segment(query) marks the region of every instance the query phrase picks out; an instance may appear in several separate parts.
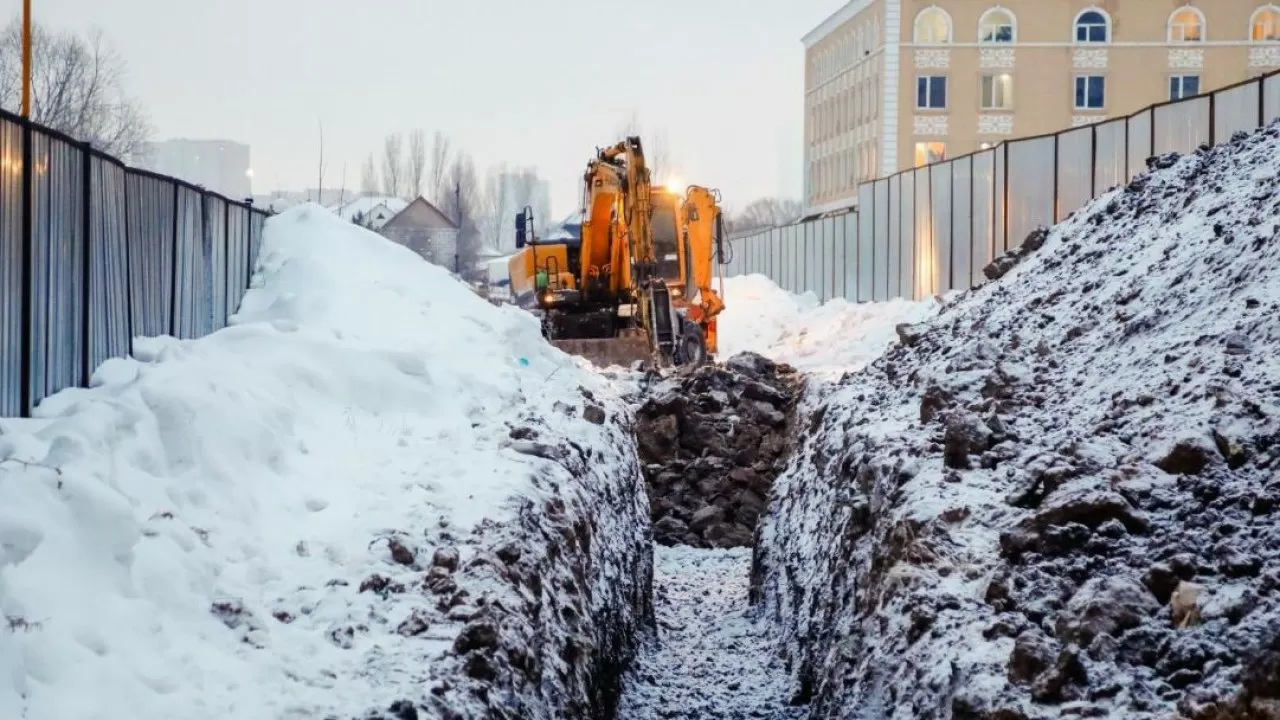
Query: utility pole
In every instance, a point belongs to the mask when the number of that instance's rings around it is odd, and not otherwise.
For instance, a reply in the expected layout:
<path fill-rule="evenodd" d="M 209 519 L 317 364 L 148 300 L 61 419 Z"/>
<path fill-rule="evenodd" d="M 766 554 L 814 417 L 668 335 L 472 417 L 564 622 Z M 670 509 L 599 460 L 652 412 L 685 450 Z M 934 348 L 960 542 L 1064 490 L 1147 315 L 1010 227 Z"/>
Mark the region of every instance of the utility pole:
<path fill-rule="evenodd" d="M 23 33 L 22 37 L 23 43 L 23 80 L 21 110 L 22 118 L 30 118 L 32 63 L 31 0 L 23 0 Z"/>
<path fill-rule="evenodd" d="M 457 223 L 458 227 L 455 238 L 454 270 L 455 274 L 460 274 L 460 251 L 459 244 L 462 238 L 463 210 L 460 199 L 460 179 L 455 181 L 455 202 L 457 210 Z"/>

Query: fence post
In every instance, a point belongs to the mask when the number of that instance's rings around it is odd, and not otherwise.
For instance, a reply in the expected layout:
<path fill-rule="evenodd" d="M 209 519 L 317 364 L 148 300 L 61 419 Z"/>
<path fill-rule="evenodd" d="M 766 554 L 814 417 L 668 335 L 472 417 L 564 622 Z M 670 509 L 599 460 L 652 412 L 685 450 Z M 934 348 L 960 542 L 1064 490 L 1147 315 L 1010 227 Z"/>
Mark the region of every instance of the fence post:
<path fill-rule="evenodd" d="M 223 326 L 228 326 L 231 313 L 231 295 L 230 228 L 230 202 L 226 202 L 224 206 L 223 239 L 224 253 L 224 276 L 222 280 L 224 291 L 223 307 L 221 311 L 223 315 Z"/>
<path fill-rule="evenodd" d="M 1097 154 L 1097 122 L 1091 124 L 1090 165 L 1090 198 L 1097 197 L 1096 186 Z"/>
<path fill-rule="evenodd" d="M 1003 186 L 1002 190 L 1003 198 L 1003 216 L 1001 220 L 1002 224 L 1003 245 L 1002 252 L 1009 250 L 1009 233 L 1010 199 L 1011 194 L 1008 181 L 1009 175 L 1009 141 L 1003 143 L 1004 156 L 1003 171 Z"/>
<path fill-rule="evenodd" d="M 1056 133 L 1053 135 L 1052 188 L 1052 199 L 1053 205 L 1051 226 L 1059 221 L 1060 205 L 1060 145 L 1061 133 Z"/>
<path fill-rule="evenodd" d="M 244 248 L 246 256 L 245 261 L 245 273 L 246 271 L 245 285 L 240 292 L 246 292 L 251 285 L 252 273 L 254 262 L 253 242 L 254 210 L 251 206 L 246 218 L 246 240 L 244 244 Z"/>
<path fill-rule="evenodd" d="M 170 335 L 175 338 L 179 337 L 178 330 L 179 324 L 179 306 L 178 302 L 179 292 L 179 251 L 181 244 L 179 232 L 180 189 L 178 183 L 170 181 L 173 191 L 173 233 L 172 237 L 170 278 L 171 282 L 171 298 Z"/>
<path fill-rule="evenodd" d="M 83 387 L 89 387 L 92 371 L 91 333 L 92 319 L 91 313 L 92 299 L 91 286 L 93 274 L 92 269 L 92 160 L 91 143 L 86 141 L 80 149 L 82 157 L 82 231 L 83 235 L 82 256 L 82 318 L 81 336 L 82 348 L 81 369 Z"/>
<path fill-rule="evenodd" d="M 134 259 L 130 246 L 129 238 L 130 186 L 130 174 L 126 169 L 120 176 L 123 182 L 122 190 L 124 213 L 123 240 L 126 304 L 125 320 L 128 336 L 126 351 L 128 355 L 132 355 L 132 342 L 135 336 L 134 331 L 135 327 L 133 295 L 133 278 L 132 267 Z"/>
<path fill-rule="evenodd" d="M 1265 104 L 1266 100 L 1265 93 L 1265 79 L 1270 75 L 1263 75 L 1255 78 L 1255 82 L 1258 89 L 1258 117 L 1257 128 L 1260 129 L 1266 127 L 1266 121 Z"/>
<path fill-rule="evenodd" d="M 33 147 L 32 129 L 30 119 L 22 118 L 22 139 L 23 151 L 21 200 L 22 204 L 22 255 L 21 284 L 22 288 L 21 337 L 21 351 L 22 355 L 20 400 L 22 417 L 29 417 L 33 409 L 33 334 L 34 312 L 33 282 L 34 278 L 33 265 L 35 258 L 34 226 L 32 217 Z"/>
<path fill-rule="evenodd" d="M 1210 146 L 1217 144 L 1216 131 L 1216 92 L 1211 92 L 1208 97 L 1209 107 L 1208 132 L 1208 142 Z"/>

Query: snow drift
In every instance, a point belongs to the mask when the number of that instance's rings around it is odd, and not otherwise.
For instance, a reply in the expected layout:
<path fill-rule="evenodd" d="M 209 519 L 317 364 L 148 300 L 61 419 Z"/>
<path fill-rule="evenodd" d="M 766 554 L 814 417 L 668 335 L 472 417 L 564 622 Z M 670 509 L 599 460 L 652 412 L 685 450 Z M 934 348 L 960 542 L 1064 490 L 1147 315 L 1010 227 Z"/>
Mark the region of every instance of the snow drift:
<path fill-rule="evenodd" d="M 797 694 L 810 700 L 813 719 L 954 718 L 1001 720 L 1062 717 L 1185 718 L 1275 717 L 1280 685 L 1280 288 L 1280 123 L 1185 157 L 1154 157 L 1151 171 L 1095 200 L 1051 231 L 1033 235 L 1017 258 L 991 268 L 1001 279 L 963 295 L 933 320 L 903 331 L 903 342 L 863 371 L 808 394 L 807 428 L 791 468 L 779 478 L 755 562 L 753 594 L 783 629 Z"/>
<path fill-rule="evenodd" d="M 936 300 L 911 301 L 899 299 L 875 303 L 855 303 L 839 297 L 822 304 L 812 292 L 796 295 L 784 290 L 763 274 L 752 274 L 725 278 L 723 295 L 727 306 L 718 319 L 719 357 L 727 358 L 742 352 L 755 352 L 777 362 L 788 364 L 811 375 L 839 377 L 841 373 L 859 369 L 883 353 L 897 338 L 894 327 L 901 323 L 918 322 L 933 316 L 939 307 Z"/>
<path fill-rule="evenodd" d="M 33 420 L 3 421 L 0 437 L 0 610 L 0 717 L 45 720 L 68 718 L 316 718 L 380 711 L 407 718 L 416 706 L 434 717 L 590 718 L 611 704 L 637 628 L 649 614 L 648 513 L 626 408 L 600 380 L 542 341 L 536 320 L 517 310 L 496 308 L 417 256 L 316 206 L 302 206 L 270 219 L 251 289 L 230 327 L 199 340 L 138 339 L 133 358 L 104 362 L 89 389 L 69 389 L 44 401 Z"/>

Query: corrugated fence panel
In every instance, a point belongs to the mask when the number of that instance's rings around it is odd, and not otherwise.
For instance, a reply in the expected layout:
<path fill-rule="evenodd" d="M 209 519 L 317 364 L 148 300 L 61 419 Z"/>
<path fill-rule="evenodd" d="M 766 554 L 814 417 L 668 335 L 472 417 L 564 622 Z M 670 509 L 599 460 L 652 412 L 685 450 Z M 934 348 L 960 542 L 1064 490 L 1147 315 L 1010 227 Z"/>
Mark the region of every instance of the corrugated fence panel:
<path fill-rule="evenodd" d="M 24 308 L 22 280 L 25 261 L 25 239 L 23 233 L 24 214 L 22 173 L 24 164 L 23 129 L 20 124 L 0 118 L 0 416 L 11 417 L 23 414 L 22 399 L 22 370 L 25 359 L 22 344 L 23 312 Z"/>
<path fill-rule="evenodd" d="M 854 302 L 858 299 L 859 291 L 858 285 L 860 256 L 860 239 L 864 236 L 861 229 L 861 205 L 859 211 L 849 213 L 844 216 L 844 244 L 842 250 L 843 264 L 841 274 L 842 297 Z"/>
<path fill-rule="evenodd" d="M 1215 137 L 1212 142 L 1219 143 L 1228 141 L 1235 132 L 1256 130 L 1259 117 L 1261 96 L 1255 83 L 1247 84 L 1217 92 L 1214 100 L 1214 131 Z"/>
<path fill-rule="evenodd" d="M 1173 152 L 1185 154 L 1193 152 L 1199 145 L 1210 142 L 1210 100 L 1208 96 L 1198 96 L 1157 107 L 1153 109 L 1154 137 L 1155 144 L 1152 155 Z"/>
<path fill-rule="evenodd" d="M 832 218 L 834 229 L 833 235 L 834 241 L 832 249 L 832 264 L 830 268 L 831 288 L 831 298 L 844 297 L 845 276 L 846 218 L 853 213 L 849 213 Z"/>
<path fill-rule="evenodd" d="M 1108 192 L 1111 188 L 1127 182 L 1126 172 L 1127 154 L 1127 120 L 1121 119 L 1095 124 L 1094 179 L 1094 186 L 1098 193 Z"/>
<path fill-rule="evenodd" d="M 126 185 L 126 172 L 123 166 L 101 156 L 90 155 L 90 246 L 89 367 L 91 372 L 109 358 L 127 356 L 131 349 L 128 244 L 127 240 Z"/>
<path fill-rule="evenodd" d="M 1029 233 L 1040 225 L 1051 226 L 1054 222 L 1054 157 L 1056 138 L 1049 136 L 1011 142 L 1008 146 L 1008 200 L 1009 214 L 1007 248 L 1014 248 L 1020 246 Z"/>
<path fill-rule="evenodd" d="M 174 336 L 184 339 L 198 337 L 206 326 L 202 319 L 201 311 L 208 308 L 204 267 L 207 263 L 203 239 L 204 233 L 203 198 L 197 191 L 183 186 L 177 186 L 177 235 L 174 246 L 176 254 L 175 263 L 175 283 Z"/>
<path fill-rule="evenodd" d="M 1264 124 L 1269 124 L 1276 119 L 1280 119 L 1280 75 L 1272 75 L 1264 79 L 1263 94 L 1263 116 Z"/>
<path fill-rule="evenodd" d="M 915 170 L 901 174 L 901 183 L 900 232 L 898 245 L 899 261 L 898 297 L 912 298 L 915 293 L 916 247 L 915 206 L 917 178 L 922 172 Z"/>
<path fill-rule="evenodd" d="M 932 293 L 947 292 L 955 286 L 953 271 L 955 255 L 953 216 L 954 187 L 953 176 L 958 166 L 963 165 L 967 173 L 968 160 L 958 160 L 938 164 L 930 167 L 930 223 L 935 272 Z"/>
<path fill-rule="evenodd" d="M 824 302 L 833 296 L 834 249 L 836 242 L 837 225 L 834 218 L 823 218 L 822 223 L 822 240 L 819 270 L 818 291 L 819 298 Z"/>
<path fill-rule="evenodd" d="M 993 256 L 997 256 L 1008 250 L 1007 225 L 1008 216 L 1007 205 L 1008 195 L 1006 186 L 1008 179 L 1007 167 L 1009 145 L 1007 143 L 995 148 L 993 177 L 994 187 L 994 199 L 992 232 L 993 236 L 992 245 Z"/>
<path fill-rule="evenodd" d="M 975 154 L 973 158 L 973 178 L 971 204 L 972 212 L 972 237 L 971 278 L 974 285 L 980 284 L 985 279 L 981 271 L 994 257 L 995 232 L 994 234 L 996 201 L 995 190 L 995 158 L 998 151 L 993 149 Z"/>
<path fill-rule="evenodd" d="M 900 296 L 901 268 L 901 248 L 903 193 L 903 173 L 888 178 L 888 220 L 886 250 L 887 265 L 886 270 L 886 281 L 883 299 L 887 299 Z"/>
<path fill-rule="evenodd" d="M 31 374 L 31 403 L 33 407 L 45 398 L 64 388 L 79 384 L 83 376 L 86 349 L 83 342 L 85 265 L 84 260 L 85 238 L 83 233 L 84 187 L 83 153 L 81 148 L 34 131 L 32 140 L 34 168 L 32 200 L 33 264 L 33 298 Z"/>
<path fill-rule="evenodd" d="M 1151 147 L 1152 115 L 1151 110 L 1145 110 L 1134 115 L 1128 119 L 1127 130 L 1127 145 L 1128 177 L 1125 182 L 1146 170 L 1146 159 L 1152 156 Z"/>
<path fill-rule="evenodd" d="M 210 288 L 210 303 L 209 312 L 210 331 L 221 329 L 226 325 L 228 254 L 227 221 L 227 203 L 221 198 L 214 196 L 206 196 L 206 231 L 211 260 L 208 266 L 208 273 Z"/>
<path fill-rule="evenodd" d="M 871 301 L 873 297 L 875 222 L 876 211 L 875 200 L 875 189 L 879 183 L 865 183 L 858 188 L 859 200 L 858 225 L 857 233 L 858 237 L 856 260 L 856 296 L 851 298 L 858 301 Z"/>
<path fill-rule="evenodd" d="M 783 275 L 782 262 L 782 228 L 773 228 L 770 232 L 769 249 L 771 269 L 771 278 L 780 288 Z"/>
<path fill-rule="evenodd" d="M 887 298 L 889 278 L 890 226 L 893 216 L 890 205 L 890 186 L 897 183 L 889 178 L 875 181 L 873 190 L 874 200 L 873 236 L 872 240 L 873 248 L 871 252 L 873 259 L 872 293 L 870 299 L 879 301 Z"/>
<path fill-rule="evenodd" d="M 130 308 L 134 336 L 149 337 L 171 334 L 173 327 L 175 189 L 172 183 L 145 175 L 129 174 L 126 178 L 126 211 Z"/>
<path fill-rule="evenodd" d="M 912 249 L 913 257 L 912 298 L 920 298 L 933 294 L 936 287 L 937 263 L 931 204 L 931 176 L 935 167 L 931 165 L 914 171 L 915 185 L 913 212 L 913 240 Z"/>
<path fill-rule="evenodd" d="M 249 262 L 249 227 L 250 211 L 246 207 L 239 205 L 231 205 L 228 209 L 228 271 L 226 296 L 227 300 L 226 315 L 229 320 L 236 312 L 248 284 Z"/>
<path fill-rule="evenodd" d="M 1093 172 L 1092 166 L 1094 127 L 1082 127 L 1062 134 L 1057 137 L 1058 146 L 1057 151 L 1058 164 L 1057 171 L 1057 195 L 1055 221 L 1061 220 L 1087 203 L 1092 198 Z"/>
<path fill-rule="evenodd" d="M 974 156 L 957 160 L 953 163 L 951 177 L 951 216 L 949 220 L 950 234 L 949 289 L 966 288 L 972 286 L 971 273 L 973 232 Z"/>

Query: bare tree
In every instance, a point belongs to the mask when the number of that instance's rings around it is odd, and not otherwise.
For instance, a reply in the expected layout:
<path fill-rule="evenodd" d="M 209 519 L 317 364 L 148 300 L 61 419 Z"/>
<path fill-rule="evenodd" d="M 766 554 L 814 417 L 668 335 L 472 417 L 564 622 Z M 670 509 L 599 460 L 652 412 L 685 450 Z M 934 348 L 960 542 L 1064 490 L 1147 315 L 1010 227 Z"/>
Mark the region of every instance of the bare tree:
<path fill-rule="evenodd" d="M 440 200 L 437 207 L 459 226 L 457 244 L 458 264 L 460 268 L 470 268 L 475 264 L 483 240 L 479 220 L 481 205 L 481 188 L 473 160 L 469 154 L 457 152 L 444 177 Z"/>
<path fill-rule="evenodd" d="M 99 149 L 125 159 L 141 150 L 152 131 L 141 104 L 124 91 L 125 63 L 120 55 L 106 43 L 101 32 L 94 29 L 86 40 L 73 33 L 54 33 L 37 24 L 32 25 L 32 120 L 81 140 L 89 142 Z M 19 18 L 10 23 L 0 38 L 0 107 L 16 112 L 20 111 L 22 79 L 22 27 Z"/>
<path fill-rule="evenodd" d="M 798 219 L 803 212 L 803 205 L 794 199 L 766 197 L 752 201 L 741 212 L 734 214 L 729 223 L 729 230 L 736 233 L 775 227 L 788 224 Z"/>
<path fill-rule="evenodd" d="M 618 139 L 634 136 L 640 136 L 645 156 L 646 164 L 650 171 L 651 178 L 655 183 L 666 182 L 671 179 L 668 175 L 670 162 L 669 145 L 666 130 L 660 129 L 650 132 L 641 123 L 637 112 L 634 109 L 628 119 L 619 126 Z"/>
<path fill-rule="evenodd" d="M 394 197 L 400 197 L 404 189 L 405 167 L 403 156 L 403 136 L 397 132 L 386 136 L 384 142 L 383 169 L 383 190 L 386 195 Z"/>
<path fill-rule="evenodd" d="M 428 190 L 430 199 L 438 206 L 445 202 L 444 193 L 452 192 L 452 188 L 446 187 L 446 180 L 450 170 L 450 164 L 452 156 L 450 140 L 438 129 L 434 135 L 430 163 L 430 174 L 428 180 Z"/>
<path fill-rule="evenodd" d="M 514 196 L 511 180 L 513 176 L 503 162 L 502 164 L 490 167 L 486 175 L 483 199 L 484 207 L 481 226 L 484 237 L 490 245 L 496 248 L 501 246 L 501 234 L 505 225 L 503 221 L 509 207 L 513 206 Z M 516 212 L 514 209 L 511 213 L 512 221 Z"/>
<path fill-rule="evenodd" d="M 361 170 L 361 190 L 362 194 L 369 195 L 377 194 L 379 188 L 378 181 L 377 166 L 373 155 L 371 152 L 363 162 Z"/>
<path fill-rule="evenodd" d="M 410 133 L 408 164 L 408 175 L 407 182 L 412 195 L 415 198 L 423 195 L 424 189 L 424 177 L 427 165 L 427 151 L 424 131 L 416 129 Z"/>
<path fill-rule="evenodd" d="M 324 143 L 323 126 L 322 121 L 318 121 L 319 129 L 319 161 L 318 180 L 315 203 L 319 204 L 323 204 L 324 173 L 325 169 L 324 156 Z"/>

